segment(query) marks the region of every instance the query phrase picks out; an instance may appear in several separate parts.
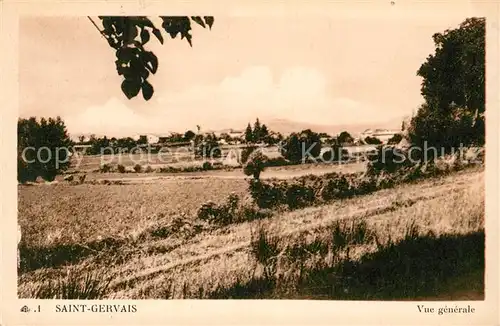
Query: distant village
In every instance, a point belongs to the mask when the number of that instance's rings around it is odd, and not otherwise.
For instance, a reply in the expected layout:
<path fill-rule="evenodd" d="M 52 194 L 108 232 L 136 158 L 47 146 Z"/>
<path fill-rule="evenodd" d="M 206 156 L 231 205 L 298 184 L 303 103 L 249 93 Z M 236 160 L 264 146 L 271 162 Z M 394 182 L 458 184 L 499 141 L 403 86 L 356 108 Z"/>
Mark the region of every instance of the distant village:
<path fill-rule="evenodd" d="M 153 151 L 166 147 L 185 147 L 192 150 L 196 142 L 210 140 L 222 148 L 232 148 L 245 147 L 251 144 L 263 147 L 272 147 L 288 137 L 291 133 L 281 133 L 268 130 L 265 124 L 261 124 L 257 118 L 253 128 L 249 123 L 246 129 L 227 129 L 216 131 L 202 131 L 198 125 L 196 131 L 188 130 L 184 133 L 170 132 L 163 134 L 137 134 L 130 137 L 120 138 L 91 135 L 72 136 L 74 143 L 73 150 L 84 153 L 98 155 L 100 148 L 110 147 L 124 149 L 124 153 L 133 148 L 148 148 Z M 379 145 L 385 144 L 400 140 L 401 130 L 381 129 L 367 129 L 360 133 L 351 135 L 348 131 L 344 131 L 337 135 L 331 135 L 323 132 L 318 134 L 322 144 L 329 145 L 337 144 L 347 148 L 351 148 L 350 152 L 357 152 L 361 146 L 365 152 L 369 148 L 375 149 Z M 324 150 L 328 149 L 327 145 Z"/>

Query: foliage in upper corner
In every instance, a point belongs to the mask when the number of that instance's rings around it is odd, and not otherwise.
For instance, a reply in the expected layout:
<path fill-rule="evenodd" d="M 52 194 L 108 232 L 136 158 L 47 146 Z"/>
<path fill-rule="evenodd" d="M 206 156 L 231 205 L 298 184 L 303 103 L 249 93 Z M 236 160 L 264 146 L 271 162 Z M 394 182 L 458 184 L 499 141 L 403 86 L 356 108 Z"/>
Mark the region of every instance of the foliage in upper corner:
<path fill-rule="evenodd" d="M 150 73 L 155 74 L 158 68 L 158 57 L 151 51 L 147 51 L 144 46 L 149 42 L 152 33 L 162 45 L 164 40 L 161 30 L 155 26 L 151 20 L 145 16 L 132 16 L 128 17 L 120 16 L 98 16 L 100 17 L 103 28 L 100 32 L 104 36 L 111 47 L 116 50 L 116 56 L 117 60 L 115 61 L 117 73 L 124 78 L 121 85 L 121 89 L 128 99 L 135 97 L 142 91 L 143 99 L 148 100 L 153 96 L 154 88 L 148 81 Z M 180 33 L 181 39 L 186 39 L 190 46 L 192 46 L 191 23 L 192 21 L 204 28 L 211 28 L 214 22 L 214 17 L 210 16 L 160 16 L 162 23 L 161 28 L 172 38 L 176 38 Z"/>
<path fill-rule="evenodd" d="M 419 109 L 416 115 L 412 118 L 408 127 L 408 139 L 413 145 L 421 148 L 425 145 L 441 149 L 440 153 L 447 153 L 462 146 L 484 146 L 485 137 L 485 18 L 468 18 L 457 28 L 434 34 L 435 53 L 430 55 L 418 70 L 417 75 L 423 78 L 421 90 L 425 102 Z"/>
<path fill-rule="evenodd" d="M 453 103 L 459 107 L 466 108 L 472 112 L 476 111 L 481 115 L 485 110 L 485 18 L 472 17 L 462 22 L 458 28 L 446 30 L 442 33 L 433 34 L 433 40 L 435 44 L 435 53 L 430 55 L 417 71 L 417 75 L 423 78 L 421 92 L 427 104 L 432 107 L 443 111 L 447 113 L 451 111 L 449 104 Z"/>

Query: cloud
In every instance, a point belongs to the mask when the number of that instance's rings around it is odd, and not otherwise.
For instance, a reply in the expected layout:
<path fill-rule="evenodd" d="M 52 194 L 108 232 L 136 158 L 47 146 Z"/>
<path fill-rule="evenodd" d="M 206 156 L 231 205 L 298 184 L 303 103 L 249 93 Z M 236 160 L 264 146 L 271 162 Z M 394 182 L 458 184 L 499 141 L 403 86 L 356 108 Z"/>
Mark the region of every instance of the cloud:
<path fill-rule="evenodd" d="M 64 117 L 68 130 L 73 133 L 84 133 L 107 134 L 128 134 L 136 132 L 137 129 L 147 125 L 149 121 L 116 98 L 112 98 L 102 105 L 91 106 L 79 113 L 69 115 Z"/>
<path fill-rule="evenodd" d="M 141 132 L 159 133 L 171 130 L 181 131 L 195 128 L 198 123 L 204 129 L 213 129 L 233 127 L 240 128 L 257 116 L 263 121 L 276 118 L 319 124 L 345 124 L 384 121 L 392 117 L 384 117 L 379 109 L 351 98 L 333 96 L 334 92 L 329 92 L 326 78 L 320 71 L 307 67 L 297 67 L 286 69 L 276 80 L 269 68 L 264 66 L 253 66 L 244 70 L 237 76 L 227 77 L 218 84 L 204 85 L 196 85 L 179 92 L 168 91 L 155 93 L 154 101 L 147 103 L 144 110 L 135 110 L 131 108 L 133 102 L 122 102 L 114 98 L 102 105 L 90 107 L 80 114 L 66 118 L 69 129 L 74 132 L 85 132 L 115 134 L 126 134 Z"/>

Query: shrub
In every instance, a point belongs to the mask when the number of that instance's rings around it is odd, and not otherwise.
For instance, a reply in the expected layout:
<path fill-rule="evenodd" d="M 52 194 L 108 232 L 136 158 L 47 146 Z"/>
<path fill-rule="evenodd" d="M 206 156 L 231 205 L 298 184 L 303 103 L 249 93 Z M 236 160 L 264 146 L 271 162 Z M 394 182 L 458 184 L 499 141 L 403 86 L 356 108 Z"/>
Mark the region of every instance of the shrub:
<path fill-rule="evenodd" d="M 133 169 L 135 169 L 133 170 L 137 173 L 140 173 L 142 170 L 142 166 L 140 164 L 136 164 Z"/>
<path fill-rule="evenodd" d="M 152 167 L 148 165 L 145 170 L 144 172 L 146 173 L 150 173 L 154 172 L 154 169 Z"/>
<path fill-rule="evenodd" d="M 270 184 L 264 183 L 257 179 L 252 179 L 249 183 L 249 191 L 251 195 L 258 207 L 263 208 L 271 208 L 275 207 L 284 202 L 284 191 L 287 185 L 285 180 L 280 184 Z"/>
<path fill-rule="evenodd" d="M 399 169 L 403 167 L 411 165 L 411 161 L 410 161 L 407 153 L 395 147 L 391 146 L 379 146 L 377 149 L 377 153 L 372 157 L 371 157 L 367 167 L 368 174 L 374 175 L 378 175 L 382 171 L 390 173 L 394 173 Z"/>
<path fill-rule="evenodd" d="M 118 164 L 117 169 L 119 173 L 125 173 L 126 171 L 126 169 L 124 165 L 120 164 Z"/>
<path fill-rule="evenodd" d="M 107 173 L 111 171 L 112 169 L 111 165 L 107 164 L 103 164 L 102 166 L 101 164 L 99 171 L 102 173 Z"/>
<path fill-rule="evenodd" d="M 214 202 L 210 201 L 202 205 L 199 209 L 197 215 L 199 219 L 206 221 L 213 224 L 226 225 L 231 224 L 237 217 L 237 212 L 239 200 L 239 196 L 232 194 L 228 196 L 225 204 L 218 205 Z"/>
<path fill-rule="evenodd" d="M 314 200 L 314 190 L 310 187 L 306 186 L 304 183 L 300 184 L 299 183 L 295 183 L 287 187 L 285 195 L 286 200 L 286 204 L 290 209 L 294 209 L 309 206 Z"/>
<path fill-rule="evenodd" d="M 326 184 L 321 192 L 322 199 L 328 201 L 328 200 L 345 198 L 350 196 L 352 193 L 350 184 L 347 179 L 344 175 L 339 175 L 334 178 L 329 180 L 328 180 Z"/>
<path fill-rule="evenodd" d="M 209 162 L 207 161 L 203 163 L 202 166 L 202 170 L 204 171 L 211 170 L 213 169 L 213 165 Z"/>

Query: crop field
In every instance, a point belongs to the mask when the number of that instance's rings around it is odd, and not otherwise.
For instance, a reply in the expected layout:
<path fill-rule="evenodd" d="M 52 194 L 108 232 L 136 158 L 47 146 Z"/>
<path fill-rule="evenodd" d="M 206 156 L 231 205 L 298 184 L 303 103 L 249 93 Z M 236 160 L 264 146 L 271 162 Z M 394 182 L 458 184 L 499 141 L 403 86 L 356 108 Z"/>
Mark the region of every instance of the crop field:
<path fill-rule="evenodd" d="M 222 202 L 231 192 L 249 201 L 247 180 L 218 177 L 155 179 L 148 182 L 137 180 L 133 183 L 102 185 L 91 184 L 71 185 L 62 182 L 48 185 L 18 186 L 19 220 L 23 234 L 21 268 L 19 273 L 18 294 L 21 298 L 58 296 L 69 287 L 85 283 L 84 274 L 98 286 L 105 281 L 97 297 L 126 299 L 157 298 L 219 298 L 378 299 L 382 298 L 403 299 L 422 297 L 464 299 L 482 299 L 484 282 L 484 232 L 484 169 L 471 168 L 459 172 L 378 191 L 374 193 L 301 209 L 273 211 L 268 218 L 221 226 L 208 225 L 197 220 L 195 211 L 206 201 Z M 340 234 L 339 228 L 361 229 L 364 238 L 346 252 L 331 249 L 332 234 Z M 297 261 L 292 259 L 293 249 L 300 245 L 311 249 L 314 244 L 326 248 Z M 264 251 L 272 249 L 280 253 L 277 262 L 261 259 Z M 465 284 L 460 294 L 450 290 L 455 283 Z M 270 265 L 280 277 L 269 278 Z M 432 269 L 447 270 L 450 274 L 432 273 Z M 301 167 L 287 167 L 289 173 Z M 424 276 L 418 271 L 428 268 Z M 261 231 L 261 242 L 256 241 Z M 304 263 L 299 266 L 291 261 Z"/>

